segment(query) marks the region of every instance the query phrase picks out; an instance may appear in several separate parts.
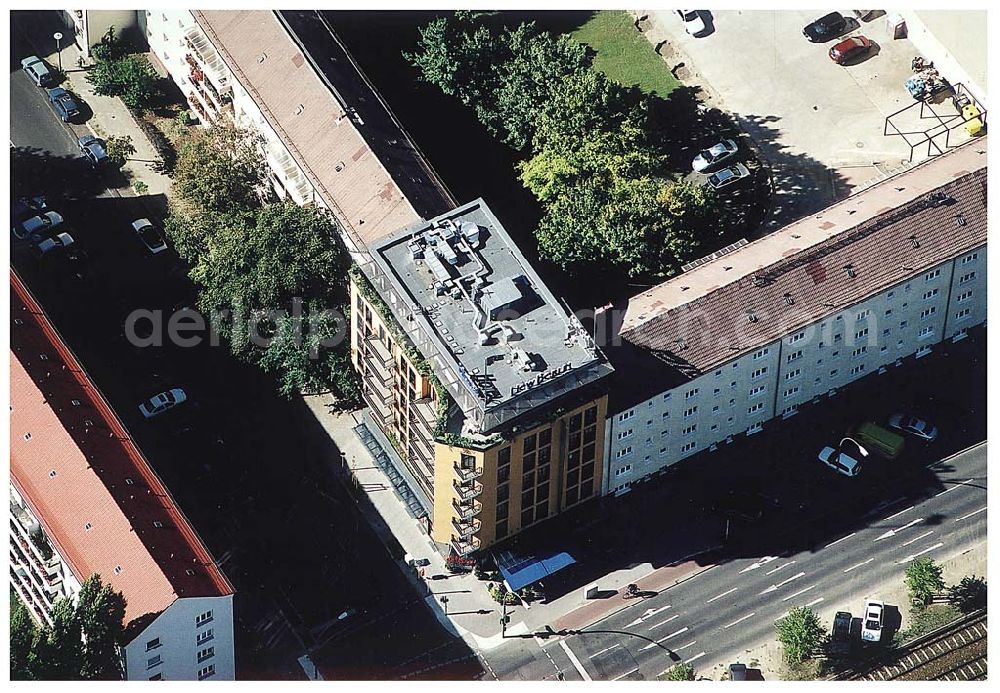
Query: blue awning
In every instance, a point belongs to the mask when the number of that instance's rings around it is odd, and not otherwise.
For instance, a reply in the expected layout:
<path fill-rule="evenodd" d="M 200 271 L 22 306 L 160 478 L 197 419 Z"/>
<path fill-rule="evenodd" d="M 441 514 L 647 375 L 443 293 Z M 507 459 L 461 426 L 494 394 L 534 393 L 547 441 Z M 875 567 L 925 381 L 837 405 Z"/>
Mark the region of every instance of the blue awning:
<path fill-rule="evenodd" d="M 496 556 L 497 565 L 510 589 L 516 591 L 577 562 L 567 553 L 563 552 L 542 558 L 531 556 L 515 556 L 512 552 L 504 551 Z"/>

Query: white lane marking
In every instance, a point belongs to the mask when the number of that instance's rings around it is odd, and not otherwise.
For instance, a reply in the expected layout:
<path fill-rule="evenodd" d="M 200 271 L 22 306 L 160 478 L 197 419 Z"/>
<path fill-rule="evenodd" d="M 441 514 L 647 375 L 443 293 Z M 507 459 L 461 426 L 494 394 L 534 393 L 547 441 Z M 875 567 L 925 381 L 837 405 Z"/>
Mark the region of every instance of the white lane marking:
<path fill-rule="evenodd" d="M 919 523 L 923 521 L 923 517 L 910 522 L 905 525 L 898 528 L 889 530 L 878 537 L 873 541 L 877 542 L 883 539 L 889 538 L 902 531 Z"/>
<path fill-rule="evenodd" d="M 694 645 L 698 641 L 693 641 L 685 645 L 675 648 L 674 647 L 674 652 L 678 652 Z"/>
<path fill-rule="evenodd" d="M 891 520 L 906 512 L 913 509 L 916 506 L 911 506 L 890 516 L 884 519 L 883 522 Z"/>
<path fill-rule="evenodd" d="M 775 591 L 782 586 L 805 575 L 804 571 L 799 573 L 777 584 L 773 584 L 760 593 L 760 595 L 767 594 Z"/>
<path fill-rule="evenodd" d="M 934 530 L 929 530 L 929 531 L 905 542 L 900 547 L 907 546 L 913 543 L 934 533 Z"/>
<path fill-rule="evenodd" d="M 613 681 L 614 680 L 616 681 L 638 671 L 639 667 L 636 667 L 618 676 L 614 677 Z"/>
<path fill-rule="evenodd" d="M 628 624 L 628 627 L 633 627 L 640 624 L 650 617 L 668 609 L 673 605 L 667 605 L 659 608 L 649 608 L 639 617 L 632 622 Z"/>
<path fill-rule="evenodd" d="M 689 627 L 684 627 L 658 640 L 643 647 L 642 650 L 647 650 L 653 648 L 669 639 L 681 634 L 689 630 Z"/>
<path fill-rule="evenodd" d="M 783 565 L 769 571 L 765 573 L 765 576 L 770 575 L 783 569 L 797 562 L 793 560 Z"/>
<path fill-rule="evenodd" d="M 855 536 L 856 532 L 852 532 L 852 533 L 830 543 L 823 548 L 828 548 L 834 545 L 852 537 Z"/>
<path fill-rule="evenodd" d="M 874 561 L 874 556 L 865 561 L 854 565 L 844 570 L 843 573 L 847 573 Z"/>
<path fill-rule="evenodd" d="M 906 563 L 928 552 L 941 547 L 944 545 L 942 541 L 938 543 L 922 550 L 921 551 L 911 555 L 901 561 L 897 561 L 897 564 L 901 564 Z"/>
<path fill-rule="evenodd" d="M 681 615 L 677 614 L 661 622 L 654 625 L 649 626 L 648 630 L 652 630 L 659 627 L 664 625 L 679 617 Z"/>
<path fill-rule="evenodd" d="M 754 616 L 756 612 L 751 612 L 751 613 L 735 621 L 724 626 L 724 629 L 727 629 L 740 623 Z"/>
<path fill-rule="evenodd" d="M 782 601 L 787 601 L 800 595 L 812 589 L 818 585 L 815 584 L 788 596 L 782 599 Z"/>
<path fill-rule="evenodd" d="M 820 597 L 810 602 L 805 605 L 806 607 L 810 607 L 815 605 L 823 601 L 824 601 L 824 597 Z"/>
<path fill-rule="evenodd" d="M 704 651 L 696 655 L 685 661 L 685 663 L 689 664 L 693 663 L 693 662 L 706 654 Z"/>
<path fill-rule="evenodd" d="M 710 603 L 716 600 L 726 596 L 734 592 L 739 588 L 733 588 L 708 600 L 706 603 Z"/>
<path fill-rule="evenodd" d="M 584 668 L 579 660 L 567 644 L 565 640 L 560 640 L 559 643 L 578 672 L 585 681 L 592 681 L 591 677 Z"/>
<path fill-rule="evenodd" d="M 963 486 L 970 483 L 976 479 L 971 478 L 958 484 L 952 486 L 937 494 L 935 497 L 938 497 L 953 490 L 958 487 Z"/>
<path fill-rule="evenodd" d="M 740 571 L 740 575 L 741 574 L 757 569 L 766 564 L 779 558 L 776 556 L 766 556 L 761 558 L 756 562 L 747 567 Z"/>
<path fill-rule="evenodd" d="M 613 645 L 590 655 L 589 655 L 588 659 L 593 659 L 616 648 L 620 647 L 620 642 Z"/>
<path fill-rule="evenodd" d="M 981 508 L 966 515 L 956 519 L 955 522 L 957 522 L 966 519 L 986 510 L 988 508 L 985 506 Z"/>

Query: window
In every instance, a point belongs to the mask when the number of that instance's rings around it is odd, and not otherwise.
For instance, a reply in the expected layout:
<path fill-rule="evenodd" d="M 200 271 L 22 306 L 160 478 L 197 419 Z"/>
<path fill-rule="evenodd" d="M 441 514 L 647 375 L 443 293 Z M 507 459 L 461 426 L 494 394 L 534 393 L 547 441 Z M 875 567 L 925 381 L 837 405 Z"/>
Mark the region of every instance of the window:
<path fill-rule="evenodd" d="M 159 648 L 161 644 L 159 637 L 151 640 L 146 643 L 146 652 Z"/>
<path fill-rule="evenodd" d="M 689 418 L 697 413 L 698 407 L 694 406 L 687 409 L 683 412 L 683 418 Z"/>
<path fill-rule="evenodd" d="M 686 400 L 691 398 L 697 395 L 699 391 L 699 389 L 698 388 L 694 388 L 685 393 L 685 398 Z"/>
<path fill-rule="evenodd" d="M 769 351 L 767 347 L 756 352 L 752 355 L 753 360 L 758 360 L 768 355 Z"/>
<path fill-rule="evenodd" d="M 683 435 L 689 435 L 693 433 L 696 429 L 697 428 L 697 424 L 693 424 L 693 425 L 687 427 L 682 430 L 681 433 Z"/>
<path fill-rule="evenodd" d="M 969 255 L 961 259 L 961 264 L 964 265 L 975 260 L 979 257 L 977 252 Z"/>
<path fill-rule="evenodd" d="M 791 362 L 798 359 L 802 357 L 804 351 L 800 350 L 790 353 L 787 357 L 787 362 Z"/>
<path fill-rule="evenodd" d="M 865 364 L 859 364 L 851 369 L 850 373 L 853 375 L 857 375 L 865 370 Z"/>
<path fill-rule="evenodd" d="M 961 303 L 966 301 L 972 298 L 974 292 L 970 290 L 957 295 L 956 303 Z"/>
<path fill-rule="evenodd" d="M 162 672 L 158 672 L 152 676 L 150 676 L 148 680 L 152 681 L 163 680 L 163 677 Z"/>
<path fill-rule="evenodd" d="M 692 441 L 683 445 L 680 449 L 681 454 L 688 452 L 692 450 L 696 447 L 696 443 Z"/>
<path fill-rule="evenodd" d="M 976 272 L 972 271 L 963 275 L 959 279 L 959 284 L 964 284 L 976 278 Z"/>
<path fill-rule="evenodd" d="M 971 308 L 965 308 L 957 312 L 955 316 L 956 320 L 962 320 L 969 317 L 971 313 Z"/>
<path fill-rule="evenodd" d="M 621 413 L 618 418 L 619 422 L 624 422 L 631 418 L 635 415 L 635 410 L 634 409 Z"/>
<path fill-rule="evenodd" d="M 930 281 L 940 276 L 941 272 L 939 268 L 927 273 L 924 277 L 925 281 Z"/>
<path fill-rule="evenodd" d="M 213 611 L 210 610 L 203 613 L 196 617 L 196 627 L 199 627 L 212 621 L 213 619 Z"/>
<path fill-rule="evenodd" d="M 927 326 L 920 329 L 918 333 L 918 339 L 924 339 L 928 338 L 933 335 L 934 330 L 932 326 Z"/>
<path fill-rule="evenodd" d="M 800 391 L 800 387 L 796 386 L 785 390 L 783 394 L 785 398 L 792 397 Z"/>
<path fill-rule="evenodd" d="M 214 657 L 214 647 L 209 647 L 198 651 L 197 656 L 197 660 L 199 664 L 205 661 Z"/>
<path fill-rule="evenodd" d="M 923 300 L 929 300 L 937 296 L 939 292 L 939 289 L 935 288 L 924 293 L 922 297 Z"/>
<path fill-rule="evenodd" d="M 671 394 L 669 391 L 662 396 L 663 401 L 667 401 L 670 399 L 671 395 Z"/>
<path fill-rule="evenodd" d="M 669 412 L 663 412 L 661 416 L 661 419 L 665 420 L 665 419 L 669 418 L 670 415 Z"/>
<path fill-rule="evenodd" d="M 859 340 L 864 338 L 869 334 L 869 330 L 867 327 L 863 329 L 856 332 L 855 336 L 855 340 Z"/>
<path fill-rule="evenodd" d="M 198 633 L 196 637 L 196 645 L 200 645 L 213 639 L 214 637 L 214 629 L 210 628 Z"/>
<path fill-rule="evenodd" d="M 757 386 L 750 389 L 749 393 L 749 397 L 752 398 L 758 396 L 762 394 L 766 391 L 766 384 L 761 386 Z"/>
<path fill-rule="evenodd" d="M 721 377 L 722 373 L 722 371 L 723 370 L 719 369 L 715 371 L 715 377 Z"/>
<path fill-rule="evenodd" d="M 630 472 L 632 468 L 631 464 L 624 467 L 620 468 L 615 471 L 615 476 L 617 477 Z"/>
<path fill-rule="evenodd" d="M 856 349 L 852 352 L 852 357 L 857 357 L 862 355 L 866 353 L 867 349 L 866 345 L 865 347 L 861 347 Z"/>
<path fill-rule="evenodd" d="M 905 320 L 900 322 L 900 329 L 905 329 L 908 325 L 908 321 Z"/>
<path fill-rule="evenodd" d="M 890 291 L 887 295 L 887 299 L 892 299 L 894 295 L 894 291 Z"/>
<path fill-rule="evenodd" d="M 925 309 L 920 313 L 920 319 L 926 319 L 936 313 L 936 306 L 932 306 Z"/>
<path fill-rule="evenodd" d="M 833 342 L 836 343 L 840 342 L 842 338 L 842 334 L 837 333 L 839 334 L 835 334 L 833 338 Z"/>
<path fill-rule="evenodd" d="M 884 314 L 885 316 L 889 316 L 892 315 L 892 309 L 890 308 L 888 309 L 886 309 Z"/>
<path fill-rule="evenodd" d="M 748 414 L 752 414 L 759 411 L 763 409 L 764 403 L 760 402 L 755 404 L 748 408 Z"/>
<path fill-rule="evenodd" d="M 832 369 L 830 372 L 830 376 L 833 377 L 837 375 L 839 371 L 839 369 Z"/>
<path fill-rule="evenodd" d="M 628 446 L 624 448 L 617 451 L 616 457 L 620 458 L 632 453 L 632 446 Z"/>
<path fill-rule="evenodd" d="M 633 435 L 634 430 L 630 428 L 625 430 L 617 432 L 617 440 L 621 440 L 630 436 Z"/>
<path fill-rule="evenodd" d="M 884 336 L 886 336 L 890 335 L 891 331 L 891 329 L 889 328 L 884 328 L 882 334 Z"/>
<path fill-rule="evenodd" d="M 150 669 L 160 665 L 162 661 L 161 655 L 155 655 L 152 657 L 147 659 L 147 669 Z"/>
<path fill-rule="evenodd" d="M 859 321 L 866 319 L 870 313 L 870 310 L 866 309 L 857 313 L 856 320 Z"/>
<path fill-rule="evenodd" d="M 785 380 L 791 380 L 800 376 L 801 374 L 801 369 L 795 369 L 785 374 Z"/>
<path fill-rule="evenodd" d="M 203 680 L 209 678 L 215 674 L 215 664 L 211 664 L 203 668 L 199 669 L 198 674 L 198 679 Z"/>
<path fill-rule="evenodd" d="M 791 344 L 798 342 L 805 338 L 805 331 L 801 331 L 793 335 L 788 339 L 788 343 Z"/>
<path fill-rule="evenodd" d="M 751 379 L 756 379 L 762 376 L 767 373 L 768 367 L 762 367 L 752 371 L 751 375 Z"/>

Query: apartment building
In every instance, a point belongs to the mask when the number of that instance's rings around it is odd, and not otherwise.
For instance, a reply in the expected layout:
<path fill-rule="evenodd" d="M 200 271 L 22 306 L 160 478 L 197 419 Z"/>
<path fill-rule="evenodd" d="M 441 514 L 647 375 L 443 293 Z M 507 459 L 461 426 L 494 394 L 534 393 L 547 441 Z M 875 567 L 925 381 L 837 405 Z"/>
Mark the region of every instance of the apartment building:
<path fill-rule="evenodd" d="M 70 40 L 74 42 L 83 54 L 89 57 L 91 47 L 100 42 L 113 27 L 116 35 L 128 41 L 141 41 L 142 33 L 140 22 L 141 12 L 136 10 L 118 9 L 78 9 L 76 10 L 63 10 L 62 18 L 70 34 L 62 45 L 66 46 Z"/>
<path fill-rule="evenodd" d="M 634 483 L 701 451 L 759 431 L 773 418 L 793 416 L 800 407 L 837 393 L 844 385 L 929 353 L 942 341 L 963 339 L 970 328 L 986 322 L 986 142 L 979 139 L 927 161 L 761 239 L 698 266 L 633 298 L 614 327 L 621 344 L 606 349 L 621 378 L 613 393 L 606 438 L 605 493 L 624 493 Z"/>
<path fill-rule="evenodd" d="M 11 586 L 39 624 L 51 624 L 51 609 L 59 598 L 73 599 L 86 579 L 96 573 L 126 598 L 126 642 L 122 651 L 124 676 L 129 680 L 234 680 L 233 588 L 213 561 L 212 557 L 128 433 L 19 278 L 11 272 L 11 296 L 9 553 Z"/>
<path fill-rule="evenodd" d="M 370 245 L 372 258 L 352 280 L 352 358 L 361 376 L 372 429 L 384 435 L 391 460 L 412 483 L 425 508 L 431 537 L 465 556 L 600 494 L 602 482 L 601 458 L 606 402 L 602 379 L 612 371 L 579 321 L 550 293 L 483 200 L 476 200 L 432 219 L 409 226 Z"/>

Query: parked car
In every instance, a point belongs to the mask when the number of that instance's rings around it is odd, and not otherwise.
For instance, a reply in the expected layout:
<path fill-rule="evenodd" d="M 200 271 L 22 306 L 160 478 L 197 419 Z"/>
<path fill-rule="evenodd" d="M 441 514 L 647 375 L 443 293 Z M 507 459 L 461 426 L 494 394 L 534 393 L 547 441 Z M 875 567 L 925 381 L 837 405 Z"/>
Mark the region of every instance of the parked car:
<path fill-rule="evenodd" d="M 893 414 L 889 419 L 888 425 L 892 428 L 908 433 L 928 442 L 933 442 L 937 437 L 938 433 L 938 429 L 928 422 L 915 416 L 901 413 Z"/>
<path fill-rule="evenodd" d="M 161 414 L 179 405 L 187 400 L 187 396 L 184 390 L 180 388 L 174 388 L 170 390 L 163 392 L 152 397 L 139 405 L 139 409 L 145 418 L 149 419 Z"/>
<path fill-rule="evenodd" d="M 830 653 L 839 656 L 846 656 L 850 651 L 850 639 L 852 622 L 853 618 L 851 613 L 840 611 L 835 614 L 831 634 Z"/>
<path fill-rule="evenodd" d="M 869 52 L 872 48 L 872 44 L 871 40 L 864 36 L 859 35 L 843 40 L 830 49 L 829 54 L 830 59 L 841 66 L 853 59 Z"/>
<path fill-rule="evenodd" d="M 808 24 L 803 30 L 803 34 L 809 41 L 817 43 L 822 43 L 839 36 L 845 32 L 848 26 L 846 18 L 838 12 L 832 12 Z"/>
<path fill-rule="evenodd" d="M 41 235 L 37 234 L 32 236 L 33 250 L 38 257 L 44 257 L 50 253 L 68 248 L 75 242 L 72 236 L 66 231 L 56 233 Z"/>
<path fill-rule="evenodd" d="M 46 63 L 36 56 L 29 56 L 21 60 L 21 66 L 23 71 L 36 86 L 42 87 L 46 87 L 52 84 L 55 80 L 55 76 L 49 68 Z"/>
<path fill-rule="evenodd" d="M 50 103 L 57 114 L 63 122 L 69 122 L 80 115 L 80 108 L 73 95 L 65 89 L 61 87 L 48 89 L 48 96 Z"/>
<path fill-rule="evenodd" d="M 154 225 L 147 219 L 143 218 L 132 222 L 132 227 L 139 238 L 149 251 L 154 255 L 168 249 L 164 240 L 162 232 L 158 227 Z"/>
<path fill-rule="evenodd" d="M 715 173 L 708 177 L 708 184 L 713 188 L 717 190 L 731 185 L 742 179 L 749 177 L 750 173 L 746 166 L 741 161 L 734 165 Z"/>
<path fill-rule="evenodd" d="M 738 662 L 728 665 L 729 681 L 743 681 L 747 680 L 747 665 Z"/>
<path fill-rule="evenodd" d="M 865 604 L 861 635 L 862 641 L 875 643 L 880 641 L 883 629 L 884 615 L 884 602 L 876 600 L 869 600 Z"/>
<path fill-rule="evenodd" d="M 49 210 L 45 199 L 42 195 L 30 198 L 22 197 L 13 201 L 11 208 L 11 219 L 12 225 L 19 225 L 28 219 L 42 214 Z"/>
<path fill-rule="evenodd" d="M 698 153 L 692 162 L 692 169 L 696 172 L 706 172 L 715 168 L 719 165 L 735 156 L 738 152 L 738 147 L 732 139 L 724 139 L 716 144 Z"/>
<path fill-rule="evenodd" d="M 107 165 L 110 161 L 103 141 L 96 137 L 88 134 L 79 138 L 78 142 L 78 146 L 82 154 L 86 158 L 93 168 L 98 169 Z"/>
<path fill-rule="evenodd" d="M 17 239 L 22 240 L 36 234 L 42 234 L 61 225 L 64 221 L 60 214 L 50 210 L 27 219 L 19 223 L 12 225 L 12 232 Z"/>
<path fill-rule="evenodd" d="M 675 10 L 684 25 L 686 32 L 694 37 L 698 37 L 706 33 L 707 27 L 703 17 L 699 10 Z"/>
<path fill-rule="evenodd" d="M 854 458 L 832 447 L 828 446 L 822 449 L 817 458 L 827 466 L 841 474 L 850 477 L 857 476 L 861 470 L 861 463 Z"/>

